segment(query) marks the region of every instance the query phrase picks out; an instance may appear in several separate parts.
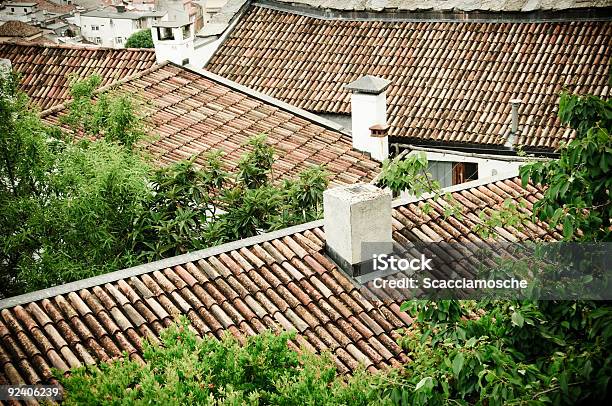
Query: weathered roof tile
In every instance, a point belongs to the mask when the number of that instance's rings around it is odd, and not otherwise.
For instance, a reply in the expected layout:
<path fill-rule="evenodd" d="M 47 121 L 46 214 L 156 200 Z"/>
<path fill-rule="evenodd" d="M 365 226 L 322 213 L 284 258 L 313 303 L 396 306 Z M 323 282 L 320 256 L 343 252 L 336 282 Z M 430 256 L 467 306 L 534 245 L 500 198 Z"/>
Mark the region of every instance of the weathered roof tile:
<path fill-rule="evenodd" d="M 561 125 L 557 117 L 559 94 L 562 89 L 603 96 L 609 96 L 608 73 L 611 55 L 612 25 L 609 21 L 512 21 L 508 22 L 440 21 L 425 19 L 414 21 L 338 18 L 321 18 L 253 4 L 246 12 L 205 67 L 215 73 L 298 107 L 317 113 L 350 115 L 350 92 L 344 86 L 367 75 L 372 75 L 391 81 L 387 93 L 389 134 L 392 138 L 426 143 L 503 145 L 511 129 L 511 99 L 520 98 L 518 144 L 531 149 L 553 150 L 573 136 L 573 131 Z"/>

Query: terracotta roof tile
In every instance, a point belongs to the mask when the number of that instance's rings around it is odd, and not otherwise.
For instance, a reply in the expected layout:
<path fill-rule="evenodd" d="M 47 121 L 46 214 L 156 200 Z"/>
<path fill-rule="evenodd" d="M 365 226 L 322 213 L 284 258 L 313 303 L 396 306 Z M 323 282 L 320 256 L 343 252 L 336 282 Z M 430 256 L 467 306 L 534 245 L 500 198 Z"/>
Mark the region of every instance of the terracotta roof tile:
<path fill-rule="evenodd" d="M 111 84 L 152 67 L 155 63 L 155 52 L 151 49 L 118 49 L 69 45 L 44 45 L 0 43 L 0 57 L 11 60 L 13 68 L 21 74 L 21 87 L 29 96 L 33 103 L 44 110 L 62 103 L 70 99 L 69 88 L 69 75 L 73 74 L 82 79 L 95 73 L 101 76 L 103 86 Z"/>
<path fill-rule="evenodd" d="M 330 351 L 340 372 L 350 372 L 362 364 L 371 371 L 407 362 L 408 358 L 396 342 L 399 336 L 396 330 L 408 326 L 412 319 L 400 311 L 398 302 L 380 303 L 366 300 L 351 280 L 342 273 L 326 255 L 323 247 L 324 235 L 319 222 L 296 233 L 248 244 L 238 249 L 234 246 L 225 251 L 160 268 L 133 276 L 118 276 L 117 280 L 64 293 L 4 308 L 0 312 L 0 382 L 19 383 L 53 382 L 51 367 L 64 370 L 78 365 L 104 361 L 118 357 L 125 351 L 134 359 L 141 363 L 142 337 L 153 338 L 179 314 L 186 315 L 197 333 L 220 337 L 225 330 L 242 340 L 267 328 L 293 330 L 299 335 L 293 345 L 304 345 L 317 351 Z M 403 204 L 394 208 L 396 240 L 419 242 L 418 231 L 430 239 L 452 241 L 467 237 L 478 239 L 465 224 L 481 207 L 498 207 L 507 199 L 533 198 L 542 192 L 532 186 L 521 188 L 519 179 L 512 178 L 452 192 L 461 204 L 464 215 L 449 222 L 440 211 L 420 218 L 419 202 Z M 540 238 L 560 239 L 561 235 L 541 224 L 530 224 Z M 516 238 L 517 232 L 505 228 L 509 237 Z M 298 243 L 306 239 L 313 245 Z"/>
<path fill-rule="evenodd" d="M 33 36 L 37 34 L 42 34 L 43 30 L 38 27 L 33 26 L 24 22 L 15 20 L 10 20 L 0 25 L 0 37 L 9 37 L 24 38 Z"/>
<path fill-rule="evenodd" d="M 200 73 L 170 64 L 163 64 L 140 75 L 136 75 L 119 86 L 119 91 L 135 94 L 143 103 L 141 111 L 156 138 L 146 146 L 160 164 L 168 164 L 197 155 L 196 164 L 204 165 L 206 153 L 216 149 L 225 153 L 226 169 L 234 170 L 240 157 L 248 148 L 243 145 L 251 135 L 266 133 L 270 144 L 277 148 L 277 155 L 273 168 L 275 178 L 293 178 L 301 171 L 313 165 L 326 165 L 331 177 L 331 183 L 345 184 L 371 180 L 379 171 L 380 165 L 365 154 L 353 150 L 350 136 L 315 122 L 308 126 L 292 126 L 298 131 L 284 131 L 283 126 L 301 121 L 298 114 L 258 101 L 256 97 L 217 81 Z M 304 256 L 304 250 L 294 252 L 280 241 L 274 245 L 268 244 L 243 257 L 257 267 L 260 262 L 275 263 L 284 255 L 288 261 L 295 256 Z M 287 149 L 286 144 L 299 137 L 314 142 L 322 142 L 334 152 L 327 155 L 318 154 L 308 142 L 300 146 Z M 207 273 L 229 273 L 228 267 L 237 266 L 227 255 L 216 264 L 202 265 Z M 43 116 L 48 123 L 57 124 L 60 116 L 65 113 L 65 105 L 45 112 Z M 248 124 L 248 130 L 235 132 L 227 125 L 236 120 Z M 203 88 L 203 92 L 180 93 L 184 86 L 195 86 Z M 335 169 L 335 162 L 344 161 L 351 158 L 348 168 Z M 201 110 L 216 106 L 214 110 L 201 114 L 195 113 L 194 107 Z M 260 112 L 263 119 L 247 117 L 254 111 Z M 187 119 L 189 123 L 181 124 L 181 119 Z"/>
<path fill-rule="evenodd" d="M 210 71 L 301 108 L 317 113 L 350 114 L 350 93 L 342 87 L 367 73 L 392 81 L 387 93 L 389 136 L 415 142 L 452 144 L 461 143 L 503 145 L 510 131 L 511 117 L 510 99 L 517 98 L 522 100 L 519 110 L 519 144 L 529 148 L 550 150 L 574 135 L 572 131 L 561 126 L 557 116 L 559 93 L 562 89 L 609 97 L 608 73 L 611 55 L 612 25 L 609 21 L 478 22 L 421 20 L 417 21 L 362 20 L 320 18 L 253 5 L 243 16 L 206 66 Z"/>

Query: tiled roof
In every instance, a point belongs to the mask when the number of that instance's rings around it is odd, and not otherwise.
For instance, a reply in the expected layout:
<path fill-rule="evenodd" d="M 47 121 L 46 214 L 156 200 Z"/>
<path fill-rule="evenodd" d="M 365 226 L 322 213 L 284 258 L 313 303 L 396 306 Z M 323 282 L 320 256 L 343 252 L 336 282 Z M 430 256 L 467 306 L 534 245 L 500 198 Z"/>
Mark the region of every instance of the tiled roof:
<path fill-rule="evenodd" d="M 186 315 L 198 333 L 220 337 L 225 330 L 239 338 L 278 327 L 298 332 L 295 344 L 317 352 L 330 351 L 342 372 L 352 371 L 362 362 L 370 371 L 407 362 L 407 356 L 396 343 L 398 328 L 406 327 L 411 321 L 406 314 L 399 311 L 399 303 L 367 301 L 354 284 L 326 255 L 324 248 L 325 236 L 319 221 L 96 277 L 0 301 L 0 380 L 2 384 L 55 382 L 50 368 L 66 369 L 120 357 L 125 350 L 133 359 L 141 360 L 142 337 L 154 337 L 178 315 Z M 480 241 L 470 229 L 477 220 L 477 211 L 486 207 L 497 208 L 507 199 L 525 198 L 529 202 L 525 209 L 528 213 L 532 203 L 542 196 L 535 187 L 521 188 L 519 179 L 507 179 L 456 190 L 453 195 L 462 206 L 464 217 L 445 219 L 441 208 L 433 202 L 431 214 L 424 215 L 419 208 L 423 201 L 399 205 L 394 210 L 394 239 L 399 243 L 406 241 Z M 499 230 L 499 240 L 536 238 L 557 239 L 559 235 L 540 226 L 530 225 L 522 233 L 510 228 Z"/>
<path fill-rule="evenodd" d="M 389 135 L 424 142 L 459 143 L 503 145 L 510 131 L 512 98 L 520 98 L 518 144 L 531 148 L 553 149 L 573 135 L 572 131 L 561 126 L 557 116 L 558 94 L 564 87 L 577 92 L 609 96 L 608 74 L 612 52 L 612 23 L 607 21 L 543 22 L 497 22 L 353 20 L 311 17 L 254 5 L 244 15 L 205 67 L 211 71 L 304 109 L 318 113 L 350 114 L 350 93 L 341 87 L 366 74 L 382 77 L 393 82 L 387 91 Z"/>
<path fill-rule="evenodd" d="M 12 20 L 6 22 L 0 26 L 0 37 L 21 37 L 19 38 L 29 37 L 43 32 L 41 29 L 20 21 Z"/>
<path fill-rule="evenodd" d="M 488 11 L 518 11 L 553 10 L 593 7 L 605 7 L 611 5 L 605 0 L 476 0 L 347 0 L 343 1 L 331 0 L 276 0 L 277 2 L 295 4 L 324 9 L 360 11 L 403 10 L 413 11 L 418 10 L 452 10 L 471 11 L 475 10 Z"/>
<path fill-rule="evenodd" d="M 69 99 L 69 75 L 73 74 L 80 78 L 84 78 L 96 73 L 101 76 L 103 85 L 109 84 L 147 69 L 155 64 L 155 52 L 151 49 L 115 49 L 109 48 L 60 45 L 53 46 L 17 44 L 0 44 L 0 58 L 10 59 L 14 69 L 22 75 L 21 80 L 22 88 L 29 96 L 32 101 L 42 109 L 46 109 L 52 106 L 60 104 Z"/>
<path fill-rule="evenodd" d="M 76 9 L 76 6 L 72 4 L 59 4 L 52 1 L 44 0 L 36 0 L 37 8 L 40 10 L 44 10 L 52 13 L 65 14 L 70 12 Z"/>
<path fill-rule="evenodd" d="M 361 152 L 353 150 L 350 136 L 332 127 L 325 127 L 325 120 L 294 108 L 212 74 L 167 63 L 155 67 L 120 84 L 119 91 L 133 94 L 143 102 L 141 111 L 155 139 L 147 147 L 159 164 L 169 164 L 198 155 L 197 164 L 204 164 L 205 153 L 215 149 L 226 153 L 224 161 L 230 163 L 228 169 L 233 169 L 247 149 L 243 145 L 251 136 L 266 133 L 270 144 L 276 148 L 277 156 L 272 171 L 276 178 L 291 178 L 312 164 L 325 164 L 331 174 L 333 183 L 348 184 L 372 179 L 380 169 L 380 165 Z M 48 122 L 55 123 L 63 112 L 59 108 L 42 114 Z M 340 127 L 329 121 L 330 126 Z"/>

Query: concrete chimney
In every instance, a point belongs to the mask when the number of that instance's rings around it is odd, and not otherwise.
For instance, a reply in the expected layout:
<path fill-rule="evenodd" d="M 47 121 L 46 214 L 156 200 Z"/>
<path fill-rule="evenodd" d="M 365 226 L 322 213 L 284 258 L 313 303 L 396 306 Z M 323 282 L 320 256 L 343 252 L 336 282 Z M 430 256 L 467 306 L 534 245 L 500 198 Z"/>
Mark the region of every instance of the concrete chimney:
<path fill-rule="evenodd" d="M 328 189 L 323 194 L 324 216 L 324 228 L 326 239 L 326 252 L 341 268 L 351 276 L 359 276 L 368 272 L 374 254 L 388 254 L 392 252 L 392 224 L 391 193 L 381 189 L 371 184 L 356 184 Z"/>
<path fill-rule="evenodd" d="M 505 144 L 506 147 L 513 148 L 516 142 L 518 131 L 518 109 L 521 103 L 521 99 L 515 99 L 510 99 L 511 109 L 511 130 Z"/>
<path fill-rule="evenodd" d="M 351 110 L 352 134 L 353 148 L 371 154 L 372 158 L 381 161 L 389 157 L 388 137 L 386 133 L 372 136 L 372 132 L 371 127 L 376 126 L 383 128 L 387 126 L 386 98 L 386 90 L 391 82 L 385 79 L 373 76 L 366 75 L 344 86 L 352 92 L 351 99 Z"/>

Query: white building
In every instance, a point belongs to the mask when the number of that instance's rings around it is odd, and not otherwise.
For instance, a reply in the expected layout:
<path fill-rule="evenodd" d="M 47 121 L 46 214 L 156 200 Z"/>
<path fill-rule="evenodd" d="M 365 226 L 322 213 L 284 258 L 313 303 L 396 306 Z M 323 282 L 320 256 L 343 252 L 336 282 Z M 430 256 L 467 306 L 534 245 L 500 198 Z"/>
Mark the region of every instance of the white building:
<path fill-rule="evenodd" d="M 154 23 L 164 20 L 167 13 L 163 11 L 126 11 L 124 7 L 120 6 L 116 6 L 98 10 L 90 11 L 76 16 L 76 23 L 81 29 L 81 35 L 90 42 L 108 47 L 119 48 L 124 47 L 127 40 L 132 34 L 138 31 L 152 27 Z"/>
<path fill-rule="evenodd" d="M 158 63 L 168 60 L 181 65 L 186 65 L 194 62 L 194 24 L 185 18 L 181 21 L 164 21 L 156 22 L 151 29 L 156 55 L 156 59 Z"/>
<path fill-rule="evenodd" d="M 9 2 L 4 4 L 6 10 L 5 10 L 7 14 L 11 14 L 17 17 L 23 16 L 34 12 L 36 8 L 37 4 L 36 2 Z"/>

